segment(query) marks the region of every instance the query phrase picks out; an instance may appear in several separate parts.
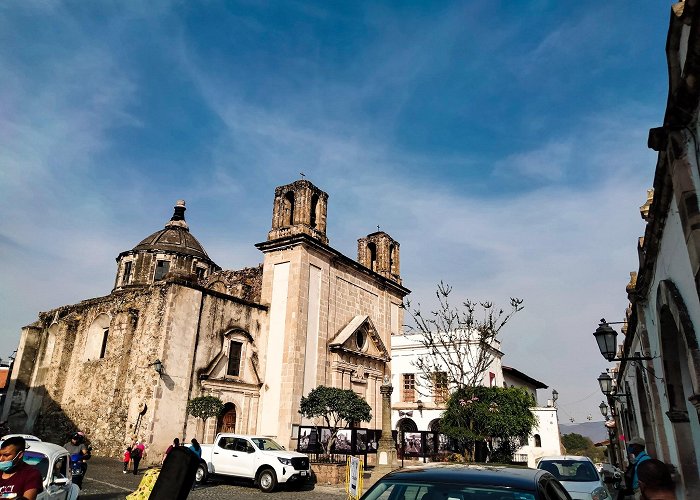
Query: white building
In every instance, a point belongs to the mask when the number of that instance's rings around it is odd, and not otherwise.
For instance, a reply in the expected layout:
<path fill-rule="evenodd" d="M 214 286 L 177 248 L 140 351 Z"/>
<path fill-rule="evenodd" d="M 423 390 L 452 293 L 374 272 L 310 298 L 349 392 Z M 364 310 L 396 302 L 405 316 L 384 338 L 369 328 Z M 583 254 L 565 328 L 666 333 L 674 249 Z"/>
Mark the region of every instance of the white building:
<path fill-rule="evenodd" d="M 438 382 L 427 387 L 415 365 L 417 358 L 428 355 L 428 349 L 422 345 L 418 334 L 391 335 L 392 383 L 395 389 L 392 395 L 392 428 L 404 432 L 435 431 L 445 407 L 450 391 L 446 383 Z M 560 454 L 560 438 L 556 408 L 548 401 L 546 406 L 531 408 L 537 419 L 537 423 L 527 443 L 516 452 L 516 460 L 525 462 L 533 468 L 538 457 Z M 537 389 L 547 389 L 547 385 L 511 367 L 503 366 L 502 361 L 503 353 L 500 349 L 500 342 L 496 341 L 491 346 L 493 357 L 481 380 L 484 386 L 511 387 L 521 387 L 531 393 L 537 402 Z M 479 345 L 475 343 L 474 350 Z"/>

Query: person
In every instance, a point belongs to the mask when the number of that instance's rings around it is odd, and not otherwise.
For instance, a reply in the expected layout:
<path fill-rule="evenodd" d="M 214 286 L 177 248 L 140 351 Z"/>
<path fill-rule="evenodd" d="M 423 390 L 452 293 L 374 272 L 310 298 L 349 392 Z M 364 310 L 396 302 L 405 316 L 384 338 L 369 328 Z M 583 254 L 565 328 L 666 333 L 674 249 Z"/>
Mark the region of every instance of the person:
<path fill-rule="evenodd" d="M 675 485 L 669 467 L 663 462 L 659 460 L 650 458 L 639 464 L 637 468 L 638 482 L 642 500 L 676 500 L 675 489 Z"/>
<path fill-rule="evenodd" d="M 84 441 L 84 434 L 77 432 L 71 436 L 70 441 L 63 445 L 71 456 L 79 454 L 81 457 L 81 464 L 82 474 L 73 476 L 73 483 L 82 489 L 82 483 L 87 470 L 87 465 L 86 461 L 90 458 L 90 452 Z"/>
<path fill-rule="evenodd" d="M 26 442 L 24 438 L 20 436 L 15 436 L 7 439 L 0 444 L 0 498 L 14 498 L 21 500 L 36 500 L 37 497 L 43 490 L 41 473 L 37 468 L 28 464 L 23 461 L 24 452 L 26 447 Z"/>
<path fill-rule="evenodd" d="M 645 451 L 646 445 L 644 439 L 637 437 L 633 437 L 629 442 L 627 449 L 629 462 L 629 466 L 625 472 L 625 478 L 626 488 L 624 492 L 626 494 L 637 500 L 641 500 L 641 494 L 639 489 L 637 468 L 641 463 L 652 458 Z"/>
<path fill-rule="evenodd" d="M 198 442 L 194 437 L 191 441 L 190 449 L 196 454 L 198 458 L 201 458 L 202 451 L 201 447 Z"/>
<path fill-rule="evenodd" d="M 169 445 L 164 454 L 163 457 L 162 461 L 164 462 L 167 455 L 171 452 L 173 448 L 178 447 L 180 446 L 180 442 L 179 438 L 175 437 L 171 445 Z"/>
<path fill-rule="evenodd" d="M 141 460 L 145 454 L 145 446 L 143 442 L 139 440 L 137 440 L 132 447 L 132 449 L 130 454 L 133 465 L 133 474 L 136 475 L 138 474 L 138 467 Z"/>
<path fill-rule="evenodd" d="M 128 471 L 129 462 L 131 461 L 131 453 L 132 449 L 131 446 L 127 446 L 123 456 L 123 474 L 126 474 Z"/>

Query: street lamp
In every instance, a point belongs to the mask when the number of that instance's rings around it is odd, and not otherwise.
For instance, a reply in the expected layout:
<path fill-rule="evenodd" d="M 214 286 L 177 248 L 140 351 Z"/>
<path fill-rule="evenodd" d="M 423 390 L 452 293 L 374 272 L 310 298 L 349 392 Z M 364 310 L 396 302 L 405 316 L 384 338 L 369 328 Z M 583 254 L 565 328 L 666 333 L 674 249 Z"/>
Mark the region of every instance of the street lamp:
<path fill-rule="evenodd" d="M 617 332 L 608 325 L 613 324 L 623 324 L 627 322 L 614 322 L 608 323 L 604 318 L 600 320 L 599 326 L 593 334 L 597 342 L 600 351 L 604 358 L 611 362 L 616 361 L 635 361 L 650 360 L 653 358 L 649 356 L 628 356 L 616 357 L 617 345 Z"/>
<path fill-rule="evenodd" d="M 557 392 L 555 388 L 553 391 L 552 389 L 552 396 L 553 406 L 556 407 L 556 402 L 558 399 L 558 390 Z"/>
<path fill-rule="evenodd" d="M 612 393 L 613 380 L 610 375 L 606 372 L 602 372 L 598 378 L 598 381 L 601 391 L 604 395 L 609 397 Z"/>
<path fill-rule="evenodd" d="M 164 368 L 163 363 L 158 359 L 157 358 L 154 362 L 149 365 L 149 366 L 153 366 L 154 370 L 159 374 L 159 376 L 163 374 Z"/>
<path fill-rule="evenodd" d="M 601 402 L 601 403 L 599 406 L 600 411 L 602 415 L 605 419 L 606 421 L 608 418 L 608 405 L 605 404 L 605 402 Z"/>

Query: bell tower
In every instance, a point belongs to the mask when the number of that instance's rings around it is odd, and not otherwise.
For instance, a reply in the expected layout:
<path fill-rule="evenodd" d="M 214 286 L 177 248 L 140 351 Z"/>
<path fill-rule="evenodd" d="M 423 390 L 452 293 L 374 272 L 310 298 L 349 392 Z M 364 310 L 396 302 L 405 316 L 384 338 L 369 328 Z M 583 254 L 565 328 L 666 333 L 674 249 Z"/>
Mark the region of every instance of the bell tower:
<path fill-rule="evenodd" d="M 401 283 L 400 272 L 399 249 L 399 243 L 397 242 L 386 233 L 382 231 L 378 231 L 358 240 L 358 262 L 365 267 L 375 272 L 400 284 Z"/>
<path fill-rule="evenodd" d="M 326 234 L 326 219 L 328 194 L 320 190 L 309 181 L 302 179 L 287 185 L 281 186 L 276 188 L 273 208 L 272 227 L 268 234 L 268 241 L 274 240 L 298 234 L 306 234 L 327 245 L 328 241 Z"/>

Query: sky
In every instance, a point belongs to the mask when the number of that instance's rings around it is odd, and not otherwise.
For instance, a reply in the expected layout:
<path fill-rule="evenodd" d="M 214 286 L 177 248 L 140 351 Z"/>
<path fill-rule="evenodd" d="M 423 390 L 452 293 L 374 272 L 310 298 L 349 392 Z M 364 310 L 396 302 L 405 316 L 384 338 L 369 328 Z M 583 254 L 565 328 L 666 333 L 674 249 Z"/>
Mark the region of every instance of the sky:
<path fill-rule="evenodd" d="M 610 366 L 599 353 L 592 334 L 601 318 L 621 322 L 628 304 L 625 287 L 638 265 L 636 246 L 645 229 L 639 211 L 653 182 L 656 155 L 645 146 L 649 128 L 661 126 L 668 92 L 664 49 L 672 2 L 600 2 L 596 0 L 410 1 L 94 1 L 9 0 L 0 4 L 0 355 L 5 360 L 17 347 L 21 327 L 36 320 L 38 312 L 110 293 L 114 284 L 117 255 L 164 226 L 177 199 L 186 199 L 189 228 L 217 264 L 230 270 L 259 264 L 263 256 L 253 245 L 265 240 L 270 228 L 274 188 L 305 177 L 328 194 L 328 235 L 332 247 L 355 259 L 357 239 L 381 228 L 400 243 L 401 275 L 412 302 L 430 311 L 436 286 L 442 280 L 453 285 L 455 299 L 488 300 L 507 307 L 510 296 L 524 299 L 525 308 L 502 329 L 503 362 L 550 386 L 539 394 L 543 403 L 556 388 L 561 421 L 600 420 L 598 374 Z"/>

